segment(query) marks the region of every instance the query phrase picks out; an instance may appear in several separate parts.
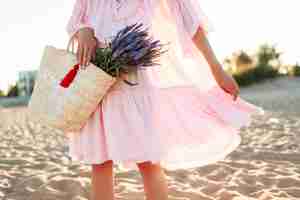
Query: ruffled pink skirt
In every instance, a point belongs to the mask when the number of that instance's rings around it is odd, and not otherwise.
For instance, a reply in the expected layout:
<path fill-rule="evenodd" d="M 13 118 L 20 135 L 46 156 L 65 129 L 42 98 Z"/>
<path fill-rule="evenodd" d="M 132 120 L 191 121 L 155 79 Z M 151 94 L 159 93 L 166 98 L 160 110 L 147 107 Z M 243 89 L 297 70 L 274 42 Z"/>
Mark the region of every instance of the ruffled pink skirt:
<path fill-rule="evenodd" d="M 198 167 L 210 164 L 223 159 L 238 147 L 241 141 L 239 133 L 239 128 L 250 124 L 252 114 L 263 113 L 263 109 L 251 104 L 240 98 L 233 102 L 232 96 L 216 86 L 206 93 L 202 93 L 196 88 L 187 86 L 159 89 L 151 86 L 147 76 L 147 71 L 139 71 L 139 86 L 130 86 L 121 81 L 116 83 L 99 104 L 79 134 L 69 136 L 69 155 L 72 159 L 87 164 L 99 164 L 111 160 L 126 170 L 137 169 L 136 163 L 148 161 L 161 164 L 161 166 L 170 170 L 184 168 Z"/>

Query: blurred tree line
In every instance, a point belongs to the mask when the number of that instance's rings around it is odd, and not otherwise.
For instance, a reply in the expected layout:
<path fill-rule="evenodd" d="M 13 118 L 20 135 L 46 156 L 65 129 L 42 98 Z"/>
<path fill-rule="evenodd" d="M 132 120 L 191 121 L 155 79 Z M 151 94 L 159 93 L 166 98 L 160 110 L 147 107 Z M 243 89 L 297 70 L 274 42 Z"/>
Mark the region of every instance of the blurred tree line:
<path fill-rule="evenodd" d="M 250 55 L 246 52 L 242 50 L 236 52 L 230 57 L 228 57 L 224 60 L 225 70 L 229 72 L 233 76 L 240 86 L 244 86 L 263 81 L 263 80 L 270 79 L 282 76 L 300 76 L 300 67 L 298 63 L 294 65 L 286 65 L 282 64 L 281 59 L 282 52 L 280 52 L 276 49 L 275 45 L 264 44 L 259 46 L 258 50 L 253 54 L 255 55 Z"/>
<path fill-rule="evenodd" d="M 245 86 L 265 80 L 282 76 L 300 76 L 300 64 L 296 63 L 295 65 L 286 65 L 282 64 L 280 57 L 283 54 L 276 49 L 275 45 L 263 44 L 258 49 L 253 55 L 249 55 L 248 53 L 243 50 L 236 52 L 230 57 L 228 57 L 224 60 L 225 70 L 231 74 L 240 86 Z M 0 97 L 16 97 L 20 95 L 18 84 L 10 85 L 7 94 L 0 89 Z"/>

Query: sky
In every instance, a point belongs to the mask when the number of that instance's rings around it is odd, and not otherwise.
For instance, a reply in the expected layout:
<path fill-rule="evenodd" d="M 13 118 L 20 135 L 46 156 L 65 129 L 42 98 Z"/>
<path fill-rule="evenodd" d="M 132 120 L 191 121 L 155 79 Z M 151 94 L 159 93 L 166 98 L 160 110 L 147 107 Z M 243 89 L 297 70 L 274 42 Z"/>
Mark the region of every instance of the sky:
<path fill-rule="evenodd" d="M 215 30 L 209 34 L 209 40 L 217 57 L 221 61 L 227 56 L 241 49 L 251 52 L 255 51 L 260 44 L 267 43 L 275 45 L 279 50 L 283 52 L 282 58 L 284 63 L 289 64 L 294 64 L 300 61 L 300 53 L 299 49 L 300 41 L 300 28 L 299 24 L 300 14 L 297 9 L 300 7 L 300 2 L 296 0 L 228 0 L 224 1 L 216 0 L 201 0 L 202 9 L 210 20 Z M 75 0 L 45 0 L 41 1 L 31 0 L 22 1 L 18 0 L 1 1 L 0 12 L 0 55 L 1 60 L 0 85 L 0 89 L 7 90 L 9 84 L 14 84 L 17 78 L 17 72 L 23 70 L 37 70 L 43 51 L 45 45 L 52 45 L 58 48 L 67 48 L 68 37 L 65 28 L 73 7 Z"/>

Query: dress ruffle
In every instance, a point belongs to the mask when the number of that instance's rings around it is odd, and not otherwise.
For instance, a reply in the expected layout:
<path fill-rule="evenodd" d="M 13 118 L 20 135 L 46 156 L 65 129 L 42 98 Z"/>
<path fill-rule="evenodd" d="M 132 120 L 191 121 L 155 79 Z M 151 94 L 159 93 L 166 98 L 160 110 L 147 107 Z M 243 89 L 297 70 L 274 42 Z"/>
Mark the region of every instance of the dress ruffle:
<path fill-rule="evenodd" d="M 69 145 L 71 157 L 86 164 L 98 164 L 108 160 L 112 160 L 125 170 L 137 169 L 136 163 L 140 162 L 149 161 L 160 163 L 163 167 L 171 170 L 174 169 L 198 167 L 222 160 L 240 144 L 241 140 L 238 129 L 251 123 L 251 115 L 265 112 L 261 109 L 239 98 L 233 102 L 232 96 L 225 92 L 220 87 L 215 87 L 206 93 L 202 93 L 196 88 L 190 87 L 156 88 L 146 83 L 147 72 L 143 71 L 138 75 L 144 79 L 136 86 L 129 86 L 122 82 L 115 84 L 100 103 L 80 133 L 71 137 Z"/>

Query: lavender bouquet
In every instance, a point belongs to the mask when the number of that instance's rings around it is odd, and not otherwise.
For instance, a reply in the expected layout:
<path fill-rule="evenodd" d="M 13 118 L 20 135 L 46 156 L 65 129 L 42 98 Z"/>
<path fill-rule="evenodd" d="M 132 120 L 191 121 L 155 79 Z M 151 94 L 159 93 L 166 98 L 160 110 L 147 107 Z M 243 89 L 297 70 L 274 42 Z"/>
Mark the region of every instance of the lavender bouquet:
<path fill-rule="evenodd" d="M 96 54 L 95 58 L 91 60 L 91 64 L 92 63 L 107 73 L 114 77 L 119 77 L 123 73 L 127 74 L 136 73 L 137 70 L 144 69 L 149 66 L 160 65 L 158 59 L 161 55 L 167 51 L 162 48 L 166 44 L 161 44 L 159 40 L 155 40 L 148 35 L 147 28 L 142 29 L 143 24 L 135 23 L 120 30 L 113 38 L 110 43 L 105 41 L 106 47 L 96 49 Z M 130 85 L 135 85 L 138 83 L 132 83 L 125 79 L 124 82 Z"/>

